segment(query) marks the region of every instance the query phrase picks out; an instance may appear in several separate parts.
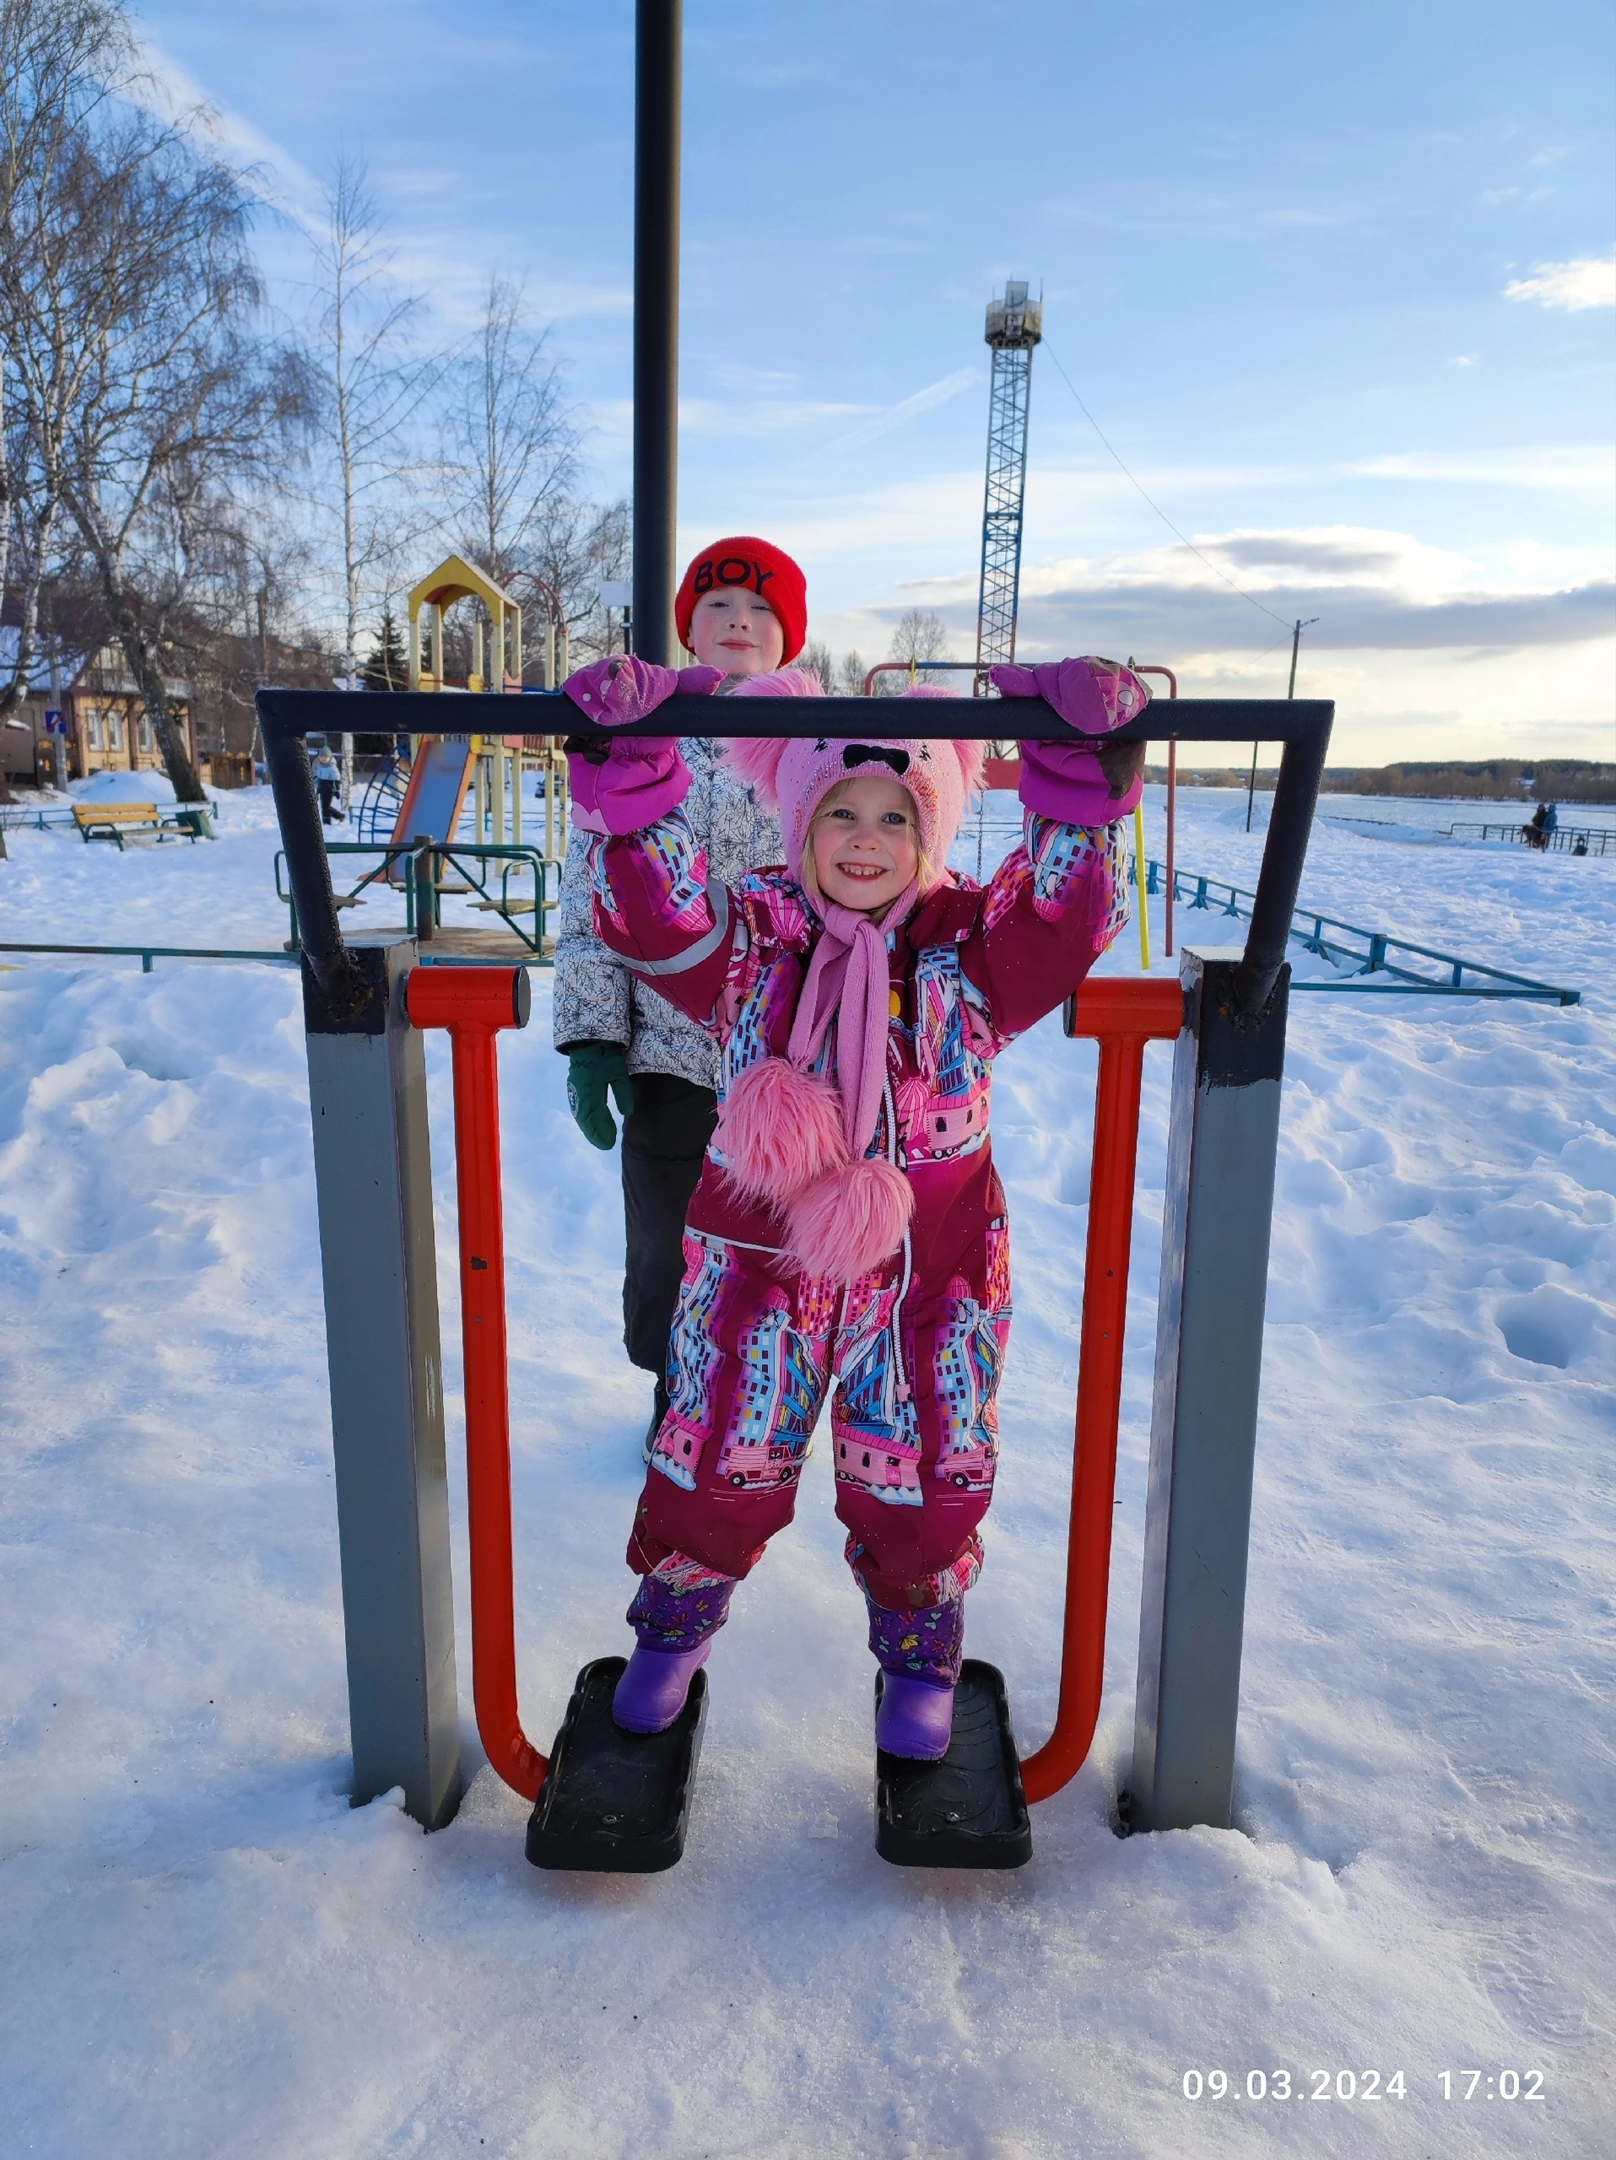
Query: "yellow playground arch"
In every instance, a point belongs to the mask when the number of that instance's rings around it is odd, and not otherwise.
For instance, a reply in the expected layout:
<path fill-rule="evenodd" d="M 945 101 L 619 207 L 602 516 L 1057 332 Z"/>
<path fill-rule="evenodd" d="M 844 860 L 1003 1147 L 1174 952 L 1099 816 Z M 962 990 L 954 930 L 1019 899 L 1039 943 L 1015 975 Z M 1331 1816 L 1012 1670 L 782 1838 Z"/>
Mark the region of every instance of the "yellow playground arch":
<path fill-rule="evenodd" d="M 445 690 L 444 622 L 448 609 L 463 598 L 479 601 L 487 616 L 489 668 L 485 671 L 484 622 L 478 618 L 471 631 L 471 667 L 463 687 L 469 692 L 519 692 L 522 685 L 522 610 L 490 576 L 457 554 L 449 555 L 411 590 L 408 596 L 409 678 L 411 691 Z"/>
<path fill-rule="evenodd" d="M 558 862 L 566 843 L 567 789 L 558 736 L 528 733 L 521 723 L 534 711 L 513 706 L 511 733 L 412 738 L 408 776 L 392 836 L 394 843 L 426 838 L 446 846 L 458 830 L 468 791 L 474 794 L 473 845 L 501 847 L 506 843 L 508 807 L 512 845 L 523 844 L 523 774 L 536 770 L 543 775 L 546 859 Z M 523 687 L 523 608 L 494 578 L 458 554 L 449 554 L 411 589 L 407 597 L 409 685 L 412 691 L 521 694 Z M 448 611 L 462 599 L 472 599 L 480 608 L 471 626 L 470 665 L 464 683 L 446 678 L 445 622 Z M 566 629 L 547 619 L 542 654 L 544 689 L 551 690 L 566 667 Z M 407 870 L 399 863 L 388 870 L 389 882 L 401 882 Z"/>

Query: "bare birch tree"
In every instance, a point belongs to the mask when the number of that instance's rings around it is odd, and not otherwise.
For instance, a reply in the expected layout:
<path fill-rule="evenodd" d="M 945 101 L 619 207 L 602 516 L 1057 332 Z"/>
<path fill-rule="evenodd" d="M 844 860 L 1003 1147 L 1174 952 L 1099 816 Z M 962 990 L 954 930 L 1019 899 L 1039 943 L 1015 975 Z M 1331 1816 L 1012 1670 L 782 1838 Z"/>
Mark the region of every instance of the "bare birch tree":
<path fill-rule="evenodd" d="M 563 505 L 570 505 L 577 476 L 579 434 L 564 402 L 560 370 L 550 357 L 548 332 L 530 324 L 523 285 L 497 276 L 490 279 L 477 329 L 450 368 L 450 393 L 445 406 L 442 478 L 455 526 L 467 554 L 498 581 L 526 566 Z"/>
<path fill-rule="evenodd" d="M 836 673 L 834 657 L 828 645 L 818 639 L 808 639 L 791 665 L 817 676 L 827 694 L 834 695 L 836 688 Z"/>
<path fill-rule="evenodd" d="M 936 613 L 910 607 L 899 619 L 893 631 L 889 647 L 889 660 L 906 663 L 913 671 L 923 662 L 949 658 L 947 634 Z M 902 678 L 894 674 L 879 677 L 875 688 L 878 695 L 898 695 L 907 687 Z"/>
<path fill-rule="evenodd" d="M 417 296 L 396 292 L 391 279 L 391 256 L 362 159 L 346 155 L 338 159 L 326 192 L 324 228 L 314 243 L 319 307 L 310 356 L 322 399 L 321 425 L 330 477 L 324 500 L 340 529 L 344 672 L 357 679 L 360 624 L 370 601 L 390 586 L 397 556 L 433 520 L 429 508 L 408 509 L 402 486 L 421 459 L 411 432 L 442 377 L 442 357 L 416 349 L 410 334 L 422 306 Z"/>
<path fill-rule="evenodd" d="M 100 128 L 63 175 L 56 216 L 75 244 L 62 250 L 63 274 L 42 297 L 36 325 L 42 346 L 71 368 L 77 381 L 64 449 L 64 498 L 98 578 L 114 629 L 179 800 L 198 800 L 202 791 L 173 712 L 163 663 L 174 629 L 203 580 L 217 529 L 254 489 L 280 479 L 308 413 L 308 382 L 296 355 L 268 341 L 258 315 L 260 294 L 249 242 L 250 202 L 238 175 L 199 153 L 186 133 L 130 111 Z"/>
<path fill-rule="evenodd" d="M 198 800 L 202 792 L 168 693 L 173 631 L 197 595 L 218 527 L 279 470 L 308 404 L 297 360 L 265 338 L 250 242 L 250 199 L 241 177 L 198 148 L 187 118 L 167 124 L 131 103 L 132 64 L 123 9 L 91 0 L 0 0 L 5 229 L 0 258 L 0 308 L 13 404 L 39 486 L 29 550 L 33 576 L 45 576 L 57 511 L 71 521 L 73 548 L 89 568 L 179 799 Z"/>
<path fill-rule="evenodd" d="M 39 645 L 41 594 L 52 567 L 63 500 L 62 442 L 74 388 L 72 375 L 33 342 L 37 288 L 54 276 L 60 235 L 51 214 L 56 183 L 83 132 L 109 97 L 108 79 L 129 66 L 128 40 L 120 11 L 103 0 L 0 0 L 0 599 L 10 600 L 19 635 L 12 664 L 0 682 L 0 720 L 12 715 L 31 687 Z"/>
<path fill-rule="evenodd" d="M 310 357 L 320 394 L 327 483 L 321 497 L 340 529 L 343 625 L 343 674 L 350 688 L 360 679 L 359 623 L 371 600 L 391 598 L 401 554 L 434 522 L 424 497 L 412 512 L 403 483 L 418 459 L 411 431 L 442 376 L 443 359 L 415 348 L 410 333 L 422 305 L 417 296 L 397 292 L 391 277 L 391 258 L 363 159 L 345 153 L 337 159 L 325 196 L 325 226 L 314 242 L 319 307 Z M 341 739 L 345 799 L 352 793 L 352 731 Z"/>
<path fill-rule="evenodd" d="M 889 658 L 913 664 L 949 658 L 947 634 L 939 617 L 933 612 L 910 607 L 899 619 L 894 629 L 889 649 Z"/>
<path fill-rule="evenodd" d="M 548 505 L 529 546 L 527 567 L 554 597 L 561 614 L 556 628 L 567 631 L 574 664 L 603 655 L 610 647 L 608 612 L 599 601 L 600 584 L 628 579 L 632 560 L 632 521 L 629 503 L 624 498 L 603 506 L 568 495 Z"/>

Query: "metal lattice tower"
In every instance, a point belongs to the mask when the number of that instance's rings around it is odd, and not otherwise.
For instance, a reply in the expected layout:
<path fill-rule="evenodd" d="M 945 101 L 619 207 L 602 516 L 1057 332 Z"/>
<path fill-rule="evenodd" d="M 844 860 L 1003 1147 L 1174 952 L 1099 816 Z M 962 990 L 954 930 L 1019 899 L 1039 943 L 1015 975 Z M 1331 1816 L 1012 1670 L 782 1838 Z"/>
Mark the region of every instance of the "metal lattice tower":
<path fill-rule="evenodd" d="M 1014 660 L 1025 488 L 1032 351 L 1041 338 L 1042 303 L 1029 300 L 1027 281 L 1007 281 L 1002 296 L 988 305 L 984 338 L 993 351 L 983 527 L 975 691 L 979 696 L 987 691 L 987 671 L 993 664 Z"/>

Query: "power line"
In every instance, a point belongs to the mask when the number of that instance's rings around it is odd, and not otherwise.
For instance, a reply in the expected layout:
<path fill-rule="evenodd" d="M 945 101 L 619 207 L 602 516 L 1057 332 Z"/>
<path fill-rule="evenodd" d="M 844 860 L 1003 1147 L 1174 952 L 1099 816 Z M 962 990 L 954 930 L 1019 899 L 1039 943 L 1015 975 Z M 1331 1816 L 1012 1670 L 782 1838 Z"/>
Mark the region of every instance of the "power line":
<path fill-rule="evenodd" d="M 1045 350 L 1095 433 L 1114 461 L 1146 503 L 1182 544 L 1235 593 L 1272 620 L 1281 624 L 1288 636 L 1292 624 L 1240 587 L 1184 534 L 1153 499 L 1120 457 L 1089 410 L 1058 357 L 1046 343 Z"/>

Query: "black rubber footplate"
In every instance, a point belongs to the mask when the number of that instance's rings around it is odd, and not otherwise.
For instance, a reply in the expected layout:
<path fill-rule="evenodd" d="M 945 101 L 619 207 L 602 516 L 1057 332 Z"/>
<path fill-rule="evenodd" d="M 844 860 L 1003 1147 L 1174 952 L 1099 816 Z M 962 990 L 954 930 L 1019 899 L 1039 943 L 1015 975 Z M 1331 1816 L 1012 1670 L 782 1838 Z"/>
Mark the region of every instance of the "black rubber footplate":
<path fill-rule="evenodd" d="M 1030 1823 L 1002 1674 L 989 1663 L 966 1659 L 955 1695 L 952 1736 L 948 1752 L 939 1763 L 919 1762 L 877 1750 L 876 1801 L 876 1846 L 879 1856 L 898 1866 L 1011 1869 L 1027 1863 L 1032 1853 Z M 877 1674 L 876 1701 L 879 1708 L 883 1677 Z"/>
<path fill-rule="evenodd" d="M 707 1707 L 706 1672 L 695 1673 L 684 1710 L 672 1726 L 659 1735 L 624 1733 L 611 1719 L 612 1698 L 627 1661 L 614 1656 L 593 1661 L 580 1670 L 526 1834 L 526 1858 L 544 1869 L 645 1874 L 672 1868 L 682 1857 Z"/>

